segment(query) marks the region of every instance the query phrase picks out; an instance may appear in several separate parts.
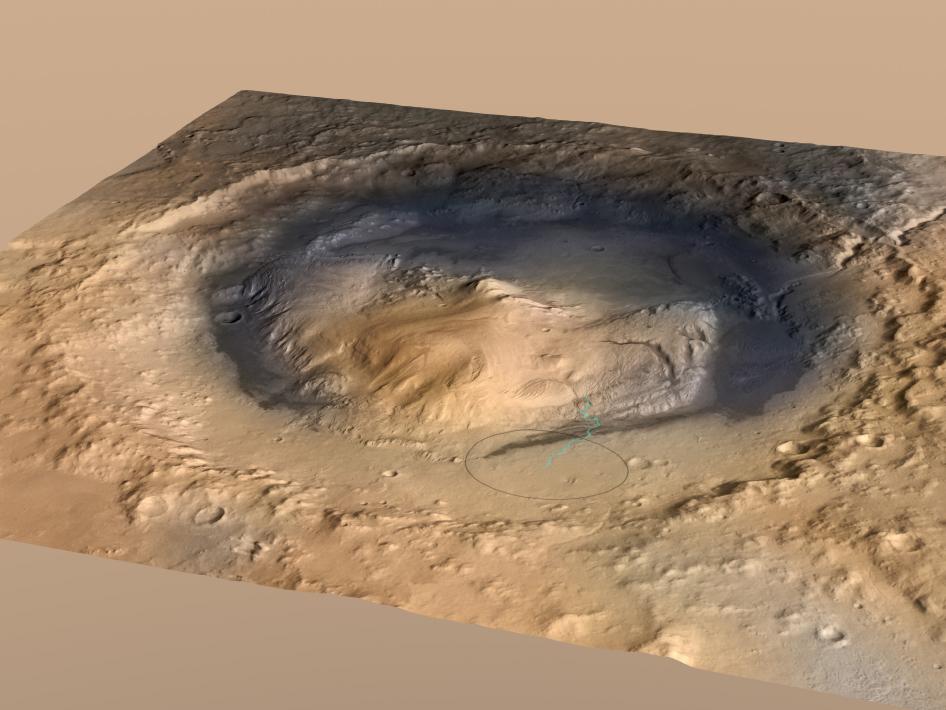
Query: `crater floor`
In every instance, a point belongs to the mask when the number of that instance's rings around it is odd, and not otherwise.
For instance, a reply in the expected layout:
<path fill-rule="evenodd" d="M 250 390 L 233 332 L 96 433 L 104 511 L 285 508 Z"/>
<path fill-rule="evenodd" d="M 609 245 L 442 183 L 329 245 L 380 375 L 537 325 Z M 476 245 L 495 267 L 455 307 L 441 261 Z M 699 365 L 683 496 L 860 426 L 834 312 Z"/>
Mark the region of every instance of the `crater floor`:
<path fill-rule="evenodd" d="M 427 614 L 594 646 L 666 655 L 693 666 L 922 709 L 940 708 L 946 681 L 946 516 L 943 512 L 946 274 L 946 158 L 246 92 L 240 92 L 19 237 L 1 257 L 0 536 L 198 573 L 357 597 Z"/>

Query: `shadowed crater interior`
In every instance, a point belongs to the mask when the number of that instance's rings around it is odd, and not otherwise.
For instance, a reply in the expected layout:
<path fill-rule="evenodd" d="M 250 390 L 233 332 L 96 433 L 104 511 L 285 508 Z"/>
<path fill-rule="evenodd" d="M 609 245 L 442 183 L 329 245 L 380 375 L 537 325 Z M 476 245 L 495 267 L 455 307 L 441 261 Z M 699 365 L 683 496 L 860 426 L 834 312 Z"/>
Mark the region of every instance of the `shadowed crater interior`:
<path fill-rule="evenodd" d="M 716 407 L 735 417 L 757 412 L 772 394 L 792 387 L 804 369 L 807 331 L 781 302 L 805 269 L 745 235 L 720 228 L 718 220 L 677 215 L 572 182 L 487 169 L 459 175 L 447 188 L 397 196 L 341 197 L 321 212 L 302 203 L 283 207 L 282 236 L 264 264 L 218 285 L 212 303 L 219 345 L 238 363 L 242 386 L 264 406 L 290 406 L 306 414 L 312 426 L 367 436 L 425 437 L 469 430 L 558 429 L 576 422 L 576 400 L 588 397 L 605 430 L 639 426 L 643 421 Z"/>

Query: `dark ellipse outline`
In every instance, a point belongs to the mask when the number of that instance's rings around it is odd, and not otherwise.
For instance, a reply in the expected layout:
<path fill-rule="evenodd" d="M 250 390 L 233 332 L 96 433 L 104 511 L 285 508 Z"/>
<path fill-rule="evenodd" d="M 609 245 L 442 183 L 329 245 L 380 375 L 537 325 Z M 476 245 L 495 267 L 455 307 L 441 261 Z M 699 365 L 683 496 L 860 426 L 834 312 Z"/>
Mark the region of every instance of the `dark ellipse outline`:
<path fill-rule="evenodd" d="M 499 432 L 482 438 L 473 443 L 464 457 L 464 467 L 469 476 L 479 484 L 502 494 L 530 500 L 551 501 L 584 500 L 612 492 L 626 483 L 630 474 L 630 469 L 626 460 L 619 453 L 599 442 L 581 438 L 570 433 L 557 430 L 525 429 L 519 429 Z M 621 481 L 610 488 L 600 492 L 584 496 L 553 498 L 517 494 L 493 486 L 477 478 L 469 468 L 468 461 L 470 452 L 480 443 L 494 437 L 517 432 L 533 432 L 561 434 L 569 438 L 578 439 L 598 446 L 614 454 L 625 465 L 625 474 Z"/>

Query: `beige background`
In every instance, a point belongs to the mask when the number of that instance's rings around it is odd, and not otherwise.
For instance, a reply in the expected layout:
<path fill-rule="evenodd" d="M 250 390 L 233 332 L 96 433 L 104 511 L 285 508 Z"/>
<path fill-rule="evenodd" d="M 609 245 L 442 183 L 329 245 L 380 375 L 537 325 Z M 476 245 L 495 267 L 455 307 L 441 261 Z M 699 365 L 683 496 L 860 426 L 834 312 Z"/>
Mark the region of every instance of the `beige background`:
<path fill-rule="evenodd" d="M 0 40 L 0 133 L 1 243 L 132 160 L 201 112 L 242 88 L 497 113 L 599 121 L 644 127 L 946 154 L 946 106 L 942 41 L 946 4 L 936 2 L 655 0 L 651 2 L 447 0 L 331 3 L 204 1 L 50 3 L 35 1 L 5 5 Z M 856 707 L 854 703 L 691 671 L 669 661 L 582 649 L 416 617 L 359 602 L 280 592 L 4 542 L 0 544 L 0 705 L 19 708 L 180 708 L 455 707 L 545 707 L 739 708 Z"/>

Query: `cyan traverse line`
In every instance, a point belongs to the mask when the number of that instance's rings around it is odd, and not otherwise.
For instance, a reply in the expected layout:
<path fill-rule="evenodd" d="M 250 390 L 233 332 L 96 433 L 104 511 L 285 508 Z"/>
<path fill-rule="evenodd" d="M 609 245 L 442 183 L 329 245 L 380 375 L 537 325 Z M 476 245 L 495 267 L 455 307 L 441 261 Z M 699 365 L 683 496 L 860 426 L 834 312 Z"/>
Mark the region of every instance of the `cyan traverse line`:
<path fill-rule="evenodd" d="M 586 440 L 591 436 L 592 432 L 601 426 L 600 418 L 596 416 L 589 416 L 587 411 L 591 409 L 592 403 L 586 395 L 583 399 L 585 403 L 583 407 L 579 407 L 579 412 L 582 418 L 593 421 L 594 425 L 589 427 L 583 436 L 570 440 L 558 451 L 549 455 L 546 463 L 546 467 L 550 467 L 555 457 L 562 455 L 571 449 L 578 440 Z"/>

